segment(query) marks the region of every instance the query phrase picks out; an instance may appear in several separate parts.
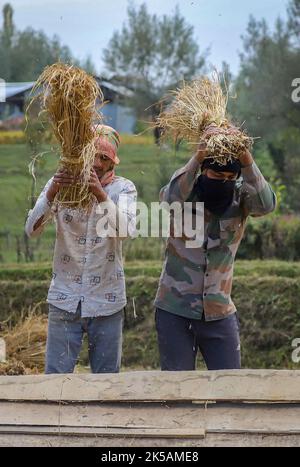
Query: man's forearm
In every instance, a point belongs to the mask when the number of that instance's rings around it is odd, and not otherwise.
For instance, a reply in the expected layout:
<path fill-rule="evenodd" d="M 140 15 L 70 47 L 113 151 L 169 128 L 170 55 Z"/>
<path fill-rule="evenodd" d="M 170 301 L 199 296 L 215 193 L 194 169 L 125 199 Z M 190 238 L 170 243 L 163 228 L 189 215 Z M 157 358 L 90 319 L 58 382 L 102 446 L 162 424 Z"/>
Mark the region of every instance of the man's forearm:
<path fill-rule="evenodd" d="M 104 190 L 101 192 L 97 193 L 97 195 L 95 195 L 98 202 L 99 203 L 101 203 L 107 201 L 108 197 L 105 191 Z"/>
<path fill-rule="evenodd" d="M 252 155 L 249 150 L 247 150 L 240 156 L 240 160 L 239 158 L 242 167 L 246 167 L 251 165 L 254 161 Z"/>
<path fill-rule="evenodd" d="M 271 187 L 262 174 L 253 159 L 251 163 L 242 167 L 243 185 L 242 189 L 244 200 L 243 204 L 247 215 L 259 216 L 264 215 L 274 210 L 276 206 L 276 196 Z"/>
<path fill-rule="evenodd" d="M 55 197 L 57 193 L 51 188 L 53 187 L 51 187 L 47 190 L 46 195 L 46 196 L 49 202 L 51 203 L 53 202 Z"/>
<path fill-rule="evenodd" d="M 207 154 L 206 147 L 206 142 L 205 144 L 204 142 L 199 144 L 197 151 L 194 157 L 196 158 L 200 165 L 201 164 L 202 164 Z"/>
<path fill-rule="evenodd" d="M 33 231 L 35 231 L 41 226 L 44 219 L 44 215 L 40 217 L 34 225 L 33 227 Z"/>

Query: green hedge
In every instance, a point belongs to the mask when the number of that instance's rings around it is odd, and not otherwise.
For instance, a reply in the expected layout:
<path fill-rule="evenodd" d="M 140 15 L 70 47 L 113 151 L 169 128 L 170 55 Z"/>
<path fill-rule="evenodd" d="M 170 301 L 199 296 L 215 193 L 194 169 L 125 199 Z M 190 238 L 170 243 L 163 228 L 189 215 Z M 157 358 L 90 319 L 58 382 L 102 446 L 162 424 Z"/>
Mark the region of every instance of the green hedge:
<path fill-rule="evenodd" d="M 241 243 L 238 253 L 238 258 L 245 259 L 262 259 L 275 258 L 287 261 L 295 261 L 300 260 L 300 216 L 292 215 L 279 216 L 271 215 L 259 219 L 251 218 L 248 219 L 245 235 Z"/>
<path fill-rule="evenodd" d="M 52 267 L 50 263 L 37 264 L 33 263 L 19 263 L 21 264 L 3 265 L 0 269 L 0 280 L 10 280 L 14 281 L 23 280 L 27 281 L 44 280 L 50 281 L 52 273 L 51 274 Z M 158 261 L 144 261 L 141 266 L 141 262 L 133 263 L 125 267 L 125 272 L 127 277 L 131 277 L 140 275 L 144 275 L 152 277 L 158 277 L 161 270 L 161 263 Z"/>
<path fill-rule="evenodd" d="M 235 263 L 235 276 L 253 275 L 262 276 L 280 276 L 293 278 L 300 277 L 300 262 L 292 262 L 273 260 L 237 260 Z M 50 281 L 51 277 L 51 263 L 45 263 L 37 264 L 35 263 L 3 265 L 0 269 L 0 281 Z M 138 261 L 134 262 L 129 262 L 125 264 L 125 273 L 126 277 L 144 276 L 158 278 L 161 272 L 162 264 L 160 261 Z"/>
<path fill-rule="evenodd" d="M 246 230 L 238 251 L 237 259 L 247 260 L 262 259 L 274 259 L 286 261 L 300 261 L 300 216 L 293 215 L 283 216 L 270 215 L 260 218 L 249 218 L 247 222 Z M 157 263 L 164 257 L 164 252 L 165 242 L 158 238 L 137 238 L 124 242 L 123 254 L 125 259 L 130 263 L 137 261 L 142 261 L 146 263 Z M 2 262 L 2 267 L 0 273 L 1 279 L 5 279 L 7 262 L 17 260 L 17 253 L 12 249 L 16 244 L 16 240 L 15 236 L 19 229 L 10 231 L 0 231 L 0 262 Z M 32 240 L 30 243 L 36 261 L 48 261 L 52 256 L 55 237 L 52 225 L 51 228 L 41 237 L 37 240 Z M 41 272 L 40 280 L 45 279 L 47 272 L 44 267 L 34 266 L 36 269 L 36 273 Z M 21 254 L 21 258 L 24 259 L 24 250 L 23 233 L 19 235 Z M 26 263 L 19 263 L 19 277 L 26 278 L 25 274 L 22 270 Z M 11 207 L 7 206 L 7 213 L 11 212 Z M 26 273 L 31 274 L 30 270 L 26 269 Z"/>
<path fill-rule="evenodd" d="M 234 281 L 233 296 L 240 317 L 241 327 L 243 366 L 253 368 L 299 368 L 298 364 L 293 364 L 291 358 L 292 350 L 291 343 L 294 338 L 300 337 L 300 283 L 298 273 L 293 277 L 262 276 L 258 274 L 249 274 L 237 275 Z M 157 286 L 157 277 L 136 276 L 127 278 L 127 288 L 128 304 L 126 308 L 126 316 L 124 340 L 123 366 L 133 368 L 158 368 L 159 364 L 154 321 L 153 302 Z M 49 281 L 0 281 L 0 321 L 10 320 L 12 324 L 18 320 L 21 314 L 26 313 L 33 306 L 39 303 L 41 311 L 46 312 L 47 308 L 45 301 Z M 134 317 L 133 298 L 137 317 Z"/>

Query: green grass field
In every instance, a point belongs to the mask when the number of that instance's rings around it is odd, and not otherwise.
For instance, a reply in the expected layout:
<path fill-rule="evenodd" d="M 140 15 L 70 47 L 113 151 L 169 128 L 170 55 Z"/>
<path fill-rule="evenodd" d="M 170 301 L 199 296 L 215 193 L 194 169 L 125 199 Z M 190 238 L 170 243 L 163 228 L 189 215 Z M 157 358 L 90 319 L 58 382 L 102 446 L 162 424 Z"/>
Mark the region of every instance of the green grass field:
<path fill-rule="evenodd" d="M 31 194 L 33 179 L 29 172 L 28 165 L 31 159 L 28 147 L 24 144 L 1 144 L 0 149 L 0 197 L 1 201 L 0 220 L 0 262 L 13 262 L 18 260 L 17 245 L 21 251 L 19 260 L 24 260 L 24 224 L 27 212 L 31 205 Z M 120 148 L 119 152 L 121 163 L 117 170 L 117 174 L 128 178 L 134 182 L 138 191 L 139 199 L 146 202 L 157 201 L 160 187 L 164 185 L 175 170 L 186 162 L 190 152 L 186 149 L 181 150 L 175 154 L 174 149 L 167 149 L 161 150 L 149 141 L 149 144 L 127 144 Z M 46 182 L 55 172 L 58 159 L 57 149 L 46 146 L 42 146 L 39 151 L 42 155 L 36 165 L 36 183 L 34 193 L 36 197 Z M 136 239 L 133 244 L 126 243 L 125 248 L 125 255 L 139 259 L 159 259 L 161 252 L 161 240 L 151 239 Z M 30 242 L 34 252 L 35 261 L 45 261 L 51 259 L 54 239 L 54 231 L 53 226 L 49 225 L 41 238 Z"/>

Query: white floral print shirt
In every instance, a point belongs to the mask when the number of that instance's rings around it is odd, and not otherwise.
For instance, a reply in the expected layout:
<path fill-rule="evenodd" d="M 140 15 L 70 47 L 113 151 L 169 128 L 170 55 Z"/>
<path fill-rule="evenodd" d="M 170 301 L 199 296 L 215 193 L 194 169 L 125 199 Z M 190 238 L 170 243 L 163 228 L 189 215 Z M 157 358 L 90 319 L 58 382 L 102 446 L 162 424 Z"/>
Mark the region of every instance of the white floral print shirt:
<path fill-rule="evenodd" d="M 126 304 L 126 294 L 125 281 L 122 257 L 122 240 L 125 235 L 111 237 L 99 236 L 99 229 L 97 229 L 97 223 L 101 217 L 99 213 L 99 203 L 95 202 L 89 213 L 79 210 L 67 208 L 54 209 L 45 195 L 52 180 L 51 178 L 45 186 L 38 199 L 33 209 L 29 212 L 25 227 L 25 231 L 29 237 L 35 237 L 41 234 L 47 221 L 53 216 L 56 224 L 56 237 L 53 261 L 53 274 L 47 298 L 47 302 L 63 310 L 75 313 L 80 300 L 82 317 L 108 316 L 121 310 Z M 130 181 L 122 177 L 116 176 L 114 180 L 104 188 L 108 196 L 107 204 L 116 215 L 116 217 L 108 218 L 112 228 L 117 229 L 116 219 L 121 219 L 127 223 L 127 236 L 134 236 L 136 221 L 136 203 L 137 193 L 134 184 Z M 34 231 L 34 225 L 41 216 L 44 216 L 43 224 Z M 119 205 L 120 197 L 124 201 Z"/>

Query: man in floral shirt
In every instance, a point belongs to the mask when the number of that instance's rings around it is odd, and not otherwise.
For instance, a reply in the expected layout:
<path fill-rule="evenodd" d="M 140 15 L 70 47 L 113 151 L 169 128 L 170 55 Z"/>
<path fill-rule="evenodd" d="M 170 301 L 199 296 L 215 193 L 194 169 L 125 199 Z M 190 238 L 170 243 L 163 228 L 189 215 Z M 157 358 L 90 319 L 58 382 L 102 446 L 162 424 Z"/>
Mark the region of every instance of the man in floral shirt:
<path fill-rule="evenodd" d="M 111 372 L 118 372 L 120 367 L 122 346 L 123 310 L 126 304 L 125 282 L 122 258 L 122 238 L 118 234 L 119 220 L 127 227 L 125 236 L 132 236 L 135 231 L 136 207 L 136 188 L 131 181 L 115 175 L 114 168 L 120 162 L 116 152 L 119 145 L 119 135 L 113 128 L 104 126 L 97 129 L 98 134 L 96 139 L 97 151 L 89 184 L 90 190 L 94 195 L 94 203 L 89 211 L 66 208 L 55 208 L 54 199 L 61 187 L 72 185 L 75 181 L 68 172 L 59 171 L 49 180 L 38 199 L 34 208 L 29 213 L 25 229 L 28 236 L 32 238 L 41 234 L 47 221 L 54 215 L 56 226 L 56 238 L 53 262 L 53 275 L 48 294 L 49 312 L 48 333 L 46 353 L 46 373 L 68 373 L 73 371 L 81 348 L 83 333 L 87 332 L 89 344 L 89 355 L 91 368 L 94 373 Z M 116 234 L 108 237 L 100 235 L 97 226 L 100 218 L 99 207 L 103 206 L 115 216 L 109 216 L 110 227 Z"/>

